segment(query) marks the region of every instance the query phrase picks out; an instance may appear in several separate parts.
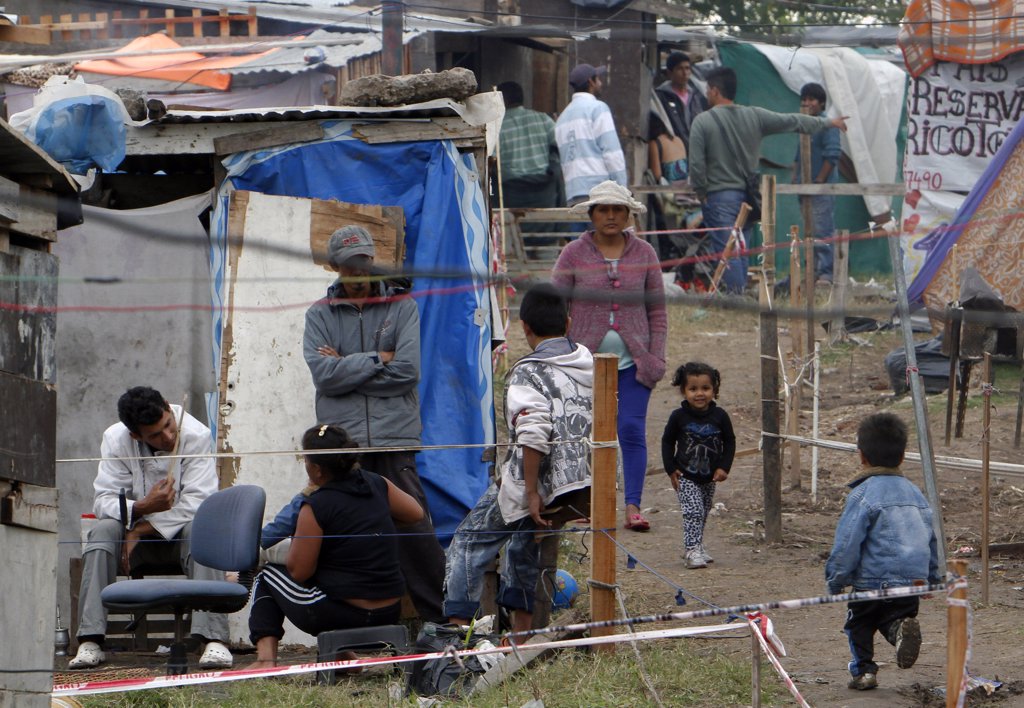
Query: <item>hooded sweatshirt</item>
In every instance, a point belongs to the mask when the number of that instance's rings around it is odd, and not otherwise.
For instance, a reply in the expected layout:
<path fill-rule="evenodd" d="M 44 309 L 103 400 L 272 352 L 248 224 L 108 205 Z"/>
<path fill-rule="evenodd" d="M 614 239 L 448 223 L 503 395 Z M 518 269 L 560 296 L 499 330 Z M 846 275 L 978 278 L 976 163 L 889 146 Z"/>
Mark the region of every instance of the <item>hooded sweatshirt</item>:
<path fill-rule="evenodd" d="M 535 350 L 515 363 L 508 374 L 505 392 L 506 419 L 511 445 L 502 467 L 498 503 L 504 520 L 509 524 L 530 514 L 524 477 L 522 446 L 527 446 L 543 454 L 538 475 L 538 494 L 546 506 L 556 497 L 574 490 L 591 486 L 587 440 L 591 436 L 592 414 L 593 357 L 588 349 L 563 337 L 542 340 Z"/>
<path fill-rule="evenodd" d="M 316 391 L 315 409 L 318 423 L 340 424 L 362 447 L 419 445 L 421 429 L 417 388 L 420 375 L 420 337 L 419 316 L 416 303 L 401 290 L 373 285 L 374 296 L 381 299 L 366 302 L 361 309 L 343 300 L 346 296 L 340 280 L 329 287 L 326 298 L 313 304 L 306 313 L 303 354 L 311 372 Z M 316 349 L 324 344 L 333 347 L 342 357 L 323 356 Z M 380 359 L 379 352 L 394 351 L 394 358 L 386 364 Z"/>

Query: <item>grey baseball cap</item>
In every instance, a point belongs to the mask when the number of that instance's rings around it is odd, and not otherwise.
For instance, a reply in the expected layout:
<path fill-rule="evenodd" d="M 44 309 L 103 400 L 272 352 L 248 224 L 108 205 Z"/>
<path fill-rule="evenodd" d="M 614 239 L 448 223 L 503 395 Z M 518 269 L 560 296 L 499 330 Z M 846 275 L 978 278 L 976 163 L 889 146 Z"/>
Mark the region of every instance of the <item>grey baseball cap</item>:
<path fill-rule="evenodd" d="M 347 264 L 355 258 L 360 257 L 364 264 L 369 260 L 371 263 L 375 256 L 375 247 L 371 234 L 364 228 L 357 225 L 348 225 L 338 229 L 331 235 L 328 246 L 328 260 L 332 266 L 337 267 Z"/>

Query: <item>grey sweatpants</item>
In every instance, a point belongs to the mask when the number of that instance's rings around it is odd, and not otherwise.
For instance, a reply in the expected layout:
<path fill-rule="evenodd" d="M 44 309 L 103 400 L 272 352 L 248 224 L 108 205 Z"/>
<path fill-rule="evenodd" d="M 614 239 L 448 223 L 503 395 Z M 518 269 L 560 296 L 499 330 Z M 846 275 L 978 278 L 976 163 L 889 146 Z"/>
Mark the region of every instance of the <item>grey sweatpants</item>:
<path fill-rule="evenodd" d="M 83 554 L 83 570 L 79 600 L 79 620 L 78 637 L 106 636 L 107 612 L 101 601 L 101 590 L 116 580 L 124 535 L 124 528 L 118 520 L 102 519 L 90 530 Z M 224 580 L 224 572 L 193 563 L 190 552 L 191 523 L 185 525 L 173 541 L 139 541 L 132 554 L 132 564 L 155 562 L 160 563 L 178 563 L 187 577 L 198 580 Z M 218 613 L 194 612 L 191 623 L 191 633 L 209 640 L 228 642 L 229 636 L 227 615 Z"/>

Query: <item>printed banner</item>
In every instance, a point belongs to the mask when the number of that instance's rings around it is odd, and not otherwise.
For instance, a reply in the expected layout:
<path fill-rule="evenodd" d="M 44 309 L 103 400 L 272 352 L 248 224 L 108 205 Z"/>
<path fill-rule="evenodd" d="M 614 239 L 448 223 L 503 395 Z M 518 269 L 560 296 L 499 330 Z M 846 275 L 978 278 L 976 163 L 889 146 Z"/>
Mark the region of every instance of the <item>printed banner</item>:
<path fill-rule="evenodd" d="M 968 192 L 991 160 L 1024 111 L 1024 56 L 1016 54 L 1002 61 L 978 65 L 937 63 L 911 82 L 908 98 L 908 134 L 904 167 L 904 178 L 908 192 L 915 190 Z"/>

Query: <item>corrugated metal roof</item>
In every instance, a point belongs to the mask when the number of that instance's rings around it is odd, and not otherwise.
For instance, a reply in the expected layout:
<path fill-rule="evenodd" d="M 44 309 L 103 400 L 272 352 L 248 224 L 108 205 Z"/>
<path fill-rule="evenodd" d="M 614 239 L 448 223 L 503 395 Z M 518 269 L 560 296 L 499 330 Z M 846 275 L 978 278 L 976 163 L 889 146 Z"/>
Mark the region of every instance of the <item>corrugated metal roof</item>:
<path fill-rule="evenodd" d="M 318 66 L 325 66 L 335 69 L 345 67 L 349 60 L 373 54 L 380 51 L 382 44 L 379 34 L 362 32 L 335 32 L 319 29 L 303 37 L 306 41 L 319 39 L 342 40 L 347 39 L 353 42 L 348 44 L 327 44 L 314 47 L 307 46 L 292 48 L 286 46 L 266 55 L 223 71 L 233 75 L 242 75 L 272 72 L 292 75 L 302 73 Z M 408 42 L 420 33 L 412 32 L 405 35 L 404 42 Z M 306 60 L 307 56 L 316 57 L 312 60 Z M 319 58 L 322 51 L 323 59 Z"/>

